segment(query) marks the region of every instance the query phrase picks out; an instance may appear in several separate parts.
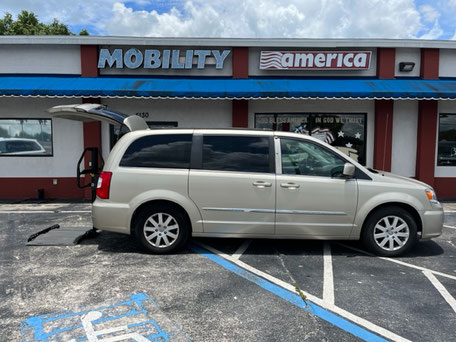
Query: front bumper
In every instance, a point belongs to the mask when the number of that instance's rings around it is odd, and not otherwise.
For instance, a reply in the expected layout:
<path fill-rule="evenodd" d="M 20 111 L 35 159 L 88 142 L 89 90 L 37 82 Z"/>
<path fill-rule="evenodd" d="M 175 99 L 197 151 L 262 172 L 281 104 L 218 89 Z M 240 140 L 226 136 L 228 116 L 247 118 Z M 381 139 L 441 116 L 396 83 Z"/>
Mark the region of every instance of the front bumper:
<path fill-rule="evenodd" d="M 444 218 L 444 213 L 443 209 L 437 209 L 433 210 L 425 211 L 421 213 L 422 223 L 422 234 L 421 239 L 426 240 L 434 238 L 440 236 L 442 233 Z"/>

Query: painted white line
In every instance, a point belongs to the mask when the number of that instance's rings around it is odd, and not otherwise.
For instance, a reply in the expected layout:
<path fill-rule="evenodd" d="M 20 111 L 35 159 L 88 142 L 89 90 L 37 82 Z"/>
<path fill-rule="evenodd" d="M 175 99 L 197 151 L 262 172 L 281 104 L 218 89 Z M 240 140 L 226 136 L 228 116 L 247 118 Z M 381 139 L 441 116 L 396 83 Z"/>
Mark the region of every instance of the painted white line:
<path fill-rule="evenodd" d="M 456 213 L 456 210 L 444 210 L 444 213 Z"/>
<path fill-rule="evenodd" d="M 440 282 L 432 273 L 432 272 L 427 271 L 423 271 L 423 273 L 430 281 L 433 285 L 439 292 L 449 305 L 450 305 L 454 312 L 456 312 L 456 301 L 447 290 Z"/>
<path fill-rule="evenodd" d="M 334 293 L 333 268 L 332 263 L 332 259 L 330 243 L 326 242 L 325 241 L 323 251 L 324 271 L 323 294 L 323 299 L 327 304 L 332 306 L 335 302 Z"/>
<path fill-rule="evenodd" d="M 346 245 L 342 243 L 337 243 L 340 245 L 344 247 L 358 252 L 364 254 L 384 260 L 398 264 L 404 266 L 422 271 L 428 271 L 436 275 L 456 280 L 456 276 L 451 275 L 440 272 L 422 267 L 411 264 L 399 260 L 393 259 L 395 258 L 380 257 L 373 254 L 357 248 Z"/>
<path fill-rule="evenodd" d="M 56 211 L 56 213 L 90 213 L 93 211 L 91 210 L 76 210 L 72 211 Z"/>
<path fill-rule="evenodd" d="M 443 225 L 443 227 L 452 229 L 456 229 L 456 227 L 455 226 Z"/>
<path fill-rule="evenodd" d="M 386 329 L 376 325 L 343 309 L 336 306 L 328 304 L 323 300 L 310 294 L 302 290 L 300 291 L 306 296 L 308 300 L 359 325 L 392 341 L 405 342 L 410 342 L 410 340 L 404 338 Z M 240 267 L 277 285 L 289 291 L 299 295 L 294 286 L 283 281 L 257 269 L 243 262 L 198 241 L 194 241 L 192 242 L 211 252 L 235 264 Z"/>
<path fill-rule="evenodd" d="M 242 255 L 247 249 L 249 246 L 251 242 L 251 239 L 248 239 L 243 242 L 243 243 L 236 251 L 232 256 L 232 258 L 237 259 L 239 259 Z"/>

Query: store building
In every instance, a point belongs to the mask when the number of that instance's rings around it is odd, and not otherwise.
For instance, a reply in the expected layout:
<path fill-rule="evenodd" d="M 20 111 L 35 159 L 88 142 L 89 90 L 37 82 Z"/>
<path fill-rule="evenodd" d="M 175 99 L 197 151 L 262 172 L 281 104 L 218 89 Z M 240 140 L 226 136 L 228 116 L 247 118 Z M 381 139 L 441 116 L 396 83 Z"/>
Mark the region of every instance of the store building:
<path fill-rule="evenodd" d="M 47 198 L 89 198 L 89 191 L 76 188 L 76 164 L 84 147 L 98 146 L 106 158 L 112 145 L 113 127 L 99 122 L 84 123 L 62 119 L 52 119 L 45 110 L 56 105 L 93 102 L 107 105 L 110 109 L 144 117 L 151 128 L 172 127 L 234 127 L 267 128 L 313 135 L 337 147 L 366 166 L 421 180 L 432 185 L 441 199 L 456 198 L 456 101 L 456 41 L 361 39 L 234 39 L 96 37 L 2 36 L 0 42 L 0 198 L 36 198 L 39 193 Z"/>

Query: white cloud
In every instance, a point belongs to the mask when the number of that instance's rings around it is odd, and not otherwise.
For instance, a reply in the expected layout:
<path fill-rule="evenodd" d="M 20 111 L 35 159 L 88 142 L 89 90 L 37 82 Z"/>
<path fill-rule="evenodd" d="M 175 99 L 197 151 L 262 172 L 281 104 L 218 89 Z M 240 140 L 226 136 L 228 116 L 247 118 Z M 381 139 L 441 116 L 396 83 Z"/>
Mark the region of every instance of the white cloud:
<path fill-rule="evenodd" d="M 444 22 L 436 6 L 424 5 L 417 9 L 414 0 L 213 0 L 95 0 L 48 0 L 44 1 L 28 0 L 1 0 L 0 13 L 7 11 L 16 14 L 25 9 L 35 12 L 42 21 L 50 22 L 54 17 L 69 25 L 80 25 L 90 27 L 92 34 L 134 36 L 183 37 L 212 37 L 295 38 L 407 38 L 428 37 L 439 38 L 442 32 L 437 20 Z M 147 8 L 150 10 L 137 10 L 138 6 L 131 6 L 135 2 L 141 9 Z M 450 0 L 456 4 L 456 0 Z"/>
<path fill-rule="evenodd" d="M 440 13 L 437 10 L 437 9 L 429 5 L 424 5 L 419 7 L 419 9 L 423 16 L 425 22 L 432 23 L 433 23 L 440 17 Z"/>
<path fill-rule="evenodd" d="M 443 31 L 440 26 L 438 20 L 436 20 L 432 28 L 427 32 L 419 37 L 421 39 L 430 39 L 434 40 L 437 39 L 442 36 L 443 32 Z"/>
<path fill-rule="evenodd" d="M 113 15 L 105 23 L 107 33 L 115 35 L 157 36 L 233 37 L 299 37 L 314 38 L 357 37 L 414 38 L 422 27 L 420 16 L 412 0 L 353 0 L 349 1 L 337 0 L 294 0 L 286 1 L 264 0 L 232 0 L 228 2 L 219 0 L 210 1 L 195 0 L 186 2 L 181 10 L 173 9 L 167 13 L 160 14 L 155 11 L 134 11 L 119 2 L 114 4 L 112 10 Z"/>

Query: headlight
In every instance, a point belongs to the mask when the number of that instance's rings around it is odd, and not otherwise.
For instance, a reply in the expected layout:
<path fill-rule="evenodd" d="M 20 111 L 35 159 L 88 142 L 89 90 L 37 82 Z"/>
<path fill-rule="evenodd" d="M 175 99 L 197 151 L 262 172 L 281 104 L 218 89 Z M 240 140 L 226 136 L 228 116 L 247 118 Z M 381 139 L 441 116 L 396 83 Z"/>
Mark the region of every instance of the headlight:
<path fill-rule="evenodd" d="M 426 189 L 425 192 L 430 202 L 434 203 L 438 203 L 438 201 L 435 193 L 433 189 Z"/>

